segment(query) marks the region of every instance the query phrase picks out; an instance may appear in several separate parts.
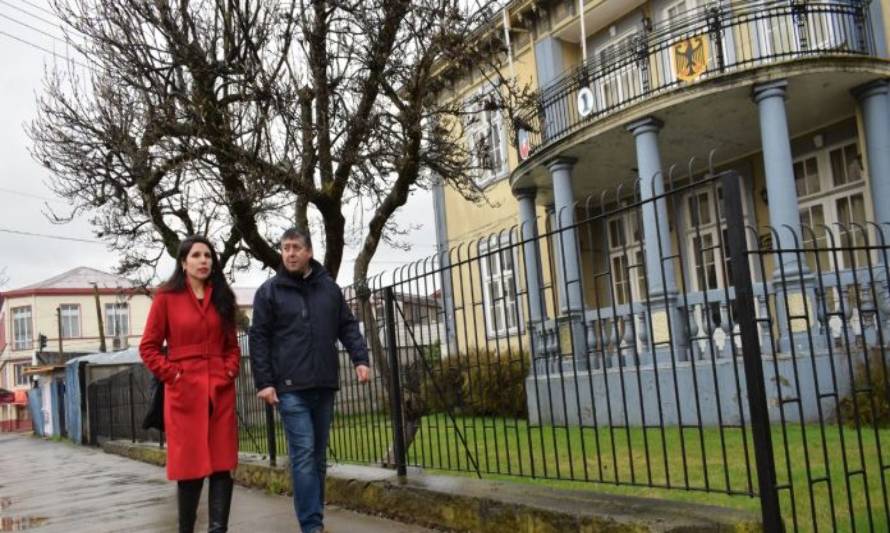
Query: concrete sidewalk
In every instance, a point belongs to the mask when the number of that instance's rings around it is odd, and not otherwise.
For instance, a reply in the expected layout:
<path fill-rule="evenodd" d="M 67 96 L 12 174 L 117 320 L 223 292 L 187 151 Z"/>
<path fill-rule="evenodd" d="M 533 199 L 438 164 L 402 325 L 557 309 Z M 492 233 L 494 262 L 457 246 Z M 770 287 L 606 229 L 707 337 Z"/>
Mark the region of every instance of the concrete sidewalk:
<path fill-rule="evenodd" d="M 50 531 L 80 532 L 176 532 L 175 484 L 166 480 L 163 468 L 104 453 L 100 450 L 61 442 L 53 442 L 18 434 L 0 433 L 0 531 Z M 290 497 L 273 495 L 236 485 L 229 531 L 256 533 L 298 531 Z M 333 533 L 364 532 L 412 533 L 432 530 L 328 506 L 326 513 L 326 530 Z M 206 531 L 206 484 L 196 531 Z"/>

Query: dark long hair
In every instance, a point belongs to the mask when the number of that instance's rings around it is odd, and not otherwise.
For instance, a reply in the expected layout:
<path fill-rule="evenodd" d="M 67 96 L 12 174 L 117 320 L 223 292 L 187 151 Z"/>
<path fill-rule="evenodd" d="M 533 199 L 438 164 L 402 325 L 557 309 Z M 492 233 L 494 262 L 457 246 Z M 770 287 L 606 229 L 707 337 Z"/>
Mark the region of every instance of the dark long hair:
<path fill-rule="evenodd" d="M 187 279 L 182 264 L 189 254 L 194 244 L 201 243 L 209 248 L 212 261 L 211 271 L 209 279 L 213 287 L 211 300 L 217 312 L 227 326 L 235 323 L 236 307 L 235 296 L 225 276 L 220 262 L 213 246 L 209 240 L 201 236 L 190 236 L 181 242 L 176 259 L 176 265 L 173 273 L 168 280 L 161 285 L 159 290 L 163 292 L 177 292 L 186 290 Z"/>

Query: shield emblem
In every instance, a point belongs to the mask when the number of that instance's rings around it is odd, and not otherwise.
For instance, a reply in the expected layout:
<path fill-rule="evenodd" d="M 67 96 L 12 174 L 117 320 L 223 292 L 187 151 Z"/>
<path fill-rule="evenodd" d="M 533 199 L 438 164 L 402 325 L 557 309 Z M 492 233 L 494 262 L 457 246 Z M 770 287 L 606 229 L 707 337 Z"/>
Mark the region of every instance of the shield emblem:
<path fill-rule="evenodd" d="M 518 148 L 519 156 L 521 160 L 525 160 L 529 156 L 530 150 L 529 135 L 527 131 L 520 129 L 518 132 Z"/>
<path fill-rule="evenodd" d="M 708 39 L 706 35 L 700 35 L 685 39 L 676 43 L 672 47 L 674 58 L 674 68 L 678 79 L 685 81 L 693 81 L 700 77 L 707 69 L 708 47 Z"/>

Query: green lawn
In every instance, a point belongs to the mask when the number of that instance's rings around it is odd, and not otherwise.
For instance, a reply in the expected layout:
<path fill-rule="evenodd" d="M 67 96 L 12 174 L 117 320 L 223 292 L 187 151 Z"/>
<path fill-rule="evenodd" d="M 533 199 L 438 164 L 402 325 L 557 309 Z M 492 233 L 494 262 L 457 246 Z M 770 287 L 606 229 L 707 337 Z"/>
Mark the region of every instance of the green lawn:
<path fill-rule="evenodd" d="M 408 463 L 434 471 L 476 476 L 477 467 L 484 478 L 511 480 L 531 484 L 705 503 L 759 511 L 759 499 L 745 495 L 757 490 L 756 470 L 750 432 L 739 429 L 658 429 L 622 428 L 594 430 L 590 428 L 530 427 L 525 420 L 472 417 L 450 419 L 443 414 L 424 417 L 418 435 L 408 450 Z M 890 466 L 890 430 L 865 428 L 861 431 L 825 425 L 824 436 L 819 426 L 790 425 L 784 433 L 780 427 L 773 428 L 773 439 L 779 484 L 790 487 L 779 492 L 788 531 L 793 530 L 795 516 L 797 528 L 803 531 L 888 531 L 886 491 L 882 486 L 878 438 L 882 446 L 884 463 Z M 339 462 L 378 463 L 390 447 L 391 431 L 386 414 L 338 416 L 331 433 L 330 452 Z M 242 430 L 242 451 L 255 451 L 254 441 L 265 447 L 264 432 L 254 431 L 252 440 Z M 845 479 L 844 458 L 849 472 L 864 471 Z M 808 462 L 814 489 L 809 491 Z M 278 453 L 286 453 L 280 436 Z"/>

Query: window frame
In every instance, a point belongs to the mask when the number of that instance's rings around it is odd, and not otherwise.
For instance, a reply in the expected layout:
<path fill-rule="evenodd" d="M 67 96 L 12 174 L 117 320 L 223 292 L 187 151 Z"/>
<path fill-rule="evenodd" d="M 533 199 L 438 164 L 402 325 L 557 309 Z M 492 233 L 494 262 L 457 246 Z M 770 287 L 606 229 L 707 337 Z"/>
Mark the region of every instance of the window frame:
<path fill-rule="evenodd" d="M 34 345 L 34 324 L 33 307 L 30 305 L 11 307 L 10 312 L 10 316 L 12 327 L 12 351 L 20 351 L 33 349 Z M 20 335 L 18 329 L 20 321 L 25 324 L 25 335 Z M 25 318 L 16 316 L 17 312 L 25 312 L 26 309 L 27 315 Z"/>
<path fill-rule="evenodd" d="M 488 110 L 486 107 L 491 98 L 503 98 L 496 88 L 492 86 L 478 90 L 470 103 L 470 114 L 464 121 L 464 139 L 467 144 L 473 167 L 481 169 L 481 174 L 474 179 L 477 186 L 483 188 L 506 177 L 509 173 L 509 159 L 505 123 L 502 111 L 498 109 Z M 497 153 L 499 163 L 495 168 L 487 169 L 482 167 L 482 163 L 479 159 L 479 152 L 477 148 L 479 135 L 487 139 L 496 132 L 498 137 L 497 150 L 492 146 L 492 154 Z"/>
<path fill-rule="evenodd" d="M 635 60 L 621 67 L 609 70 L 600 77 L 594 80 L 595 108 L 597 112 L 605 112 L 611 109 L 616 109 L 627 103 L 626 93 L 630 94 L 624 87 L 623 80 L 627 79 L 629 84 L 635 81 L 638 92 L 638 96 L 643 94 L 643 70 Z M 633 39 L 640 32 L 639 28 L 633 27 L 621 34 L 611 38 L 595 49 L 594 54 L 600 66 L 616 63 L 624 49 L 633 45 Z M 608 89 L 617 83 L 617 97 L 613 97 L 613 103 L 607 103 Z M 603 53 L 607 54 L 604 61 Z"/>
<path fill-rule="evenodd" d="M 31 365 L 26 361 L 11 361 L 12 375 L 12 387 L 26 387 L 30 385 L 30 380 L 28 376 L 24 374 L 24 370 Z"/>
<path fill-rule="evenodd" d="M 801 160 L 815 158 L 817 163 L 820 191 L 798 199 L 799 220 L 804 213 L 819 205 L 822 211 L 825 225 L 832 229 L 834 238 L 834 246 L 841 247 L 846 246 L 842 240 L 847 234 L 836 225 L 840 220 L 839 202 L 846 201 L 850 203 L 853 197 L 861 195 L 865 220 L 871 220 L 872 210 L 868 173 L 860 166 L 858 180 L 848 180 L 849 163 L 845 168 L 845 183 L 835 186 L 836 177 L 830 154 L 839 150 L 846 161 L 847 150 L 852 147 L 856 154 L 857 163 L 861 165 L 863 155 L 857 138 L 849 138 L 801 155 L 794 159 L 795 164 Z M 817 241 L 824 241 L 825 250 L 820 253 L 819 266 L 823 272 L 831 270 L 846 270 L 857 267 L 865 258 L 858 254 L 854 255 L 852 265 L 850 261 L 851 257 L 845 253 L 825 253 L 832 244 L 830 237 L 819 235 L 819 228 L 806 225 L 801 219 L 800 224 L 811 228 L 816 234 L 816 239 L 810 238 L 809 231 L 804 231 L 802 241 L 807 244 Z M 807 252 L 806 257 L 811 270 L 815 268 L 814 252 Z M 856 240 L 863 238 L 852 236 Z"/>
<path fill-rule="evenodd" d="M 611 288 L 615 306 L 629 305 L 633 302 L 640 302 L 645 300 L 647 289 L 645 255 L 643 248 L 643 231 L 641 215 L 638 210 L 618 214 L 606 219 L 606 247 L 608 255 Z M 622 243 L 613 243 L 613 227 L 621 227 Z M 615 275 L 616 261 L 619 265 L 620 278 Z"/>
<path fill-rule="evenodd" d="M 82 324 L 81 305 L 74 303 L 64 303 L 59 305 L 59 309 L 61 328 L 61 334 L 63 339 L 67 339 L 80 338 L 82 335 Z M 66 331 L 66 322 L 66 318 L 70 320 L 73 318 L 74 322 L 74 328 L 70 331 Z M 68 311 L 74 310 L 77 313 L 73 316 L 65 316 L 66 307 Z"/>
<path fill-rule="evenodd" d="M 695 291 L 700 292 L 711 291 L 733 286 L 731 264 L 726 236 L 727 227 L 723 203 L 723 193 L 721 185 L 709 185 L 701 188 L 695 188 L 684 195 L 683 209 L 685 209 L 685 247 L 689 258 L 686 275 L 690 276 Z M 708 286 L 708 274 L 704 260 L 704 253 L 713 253 L 714 257 L 710 264 L 716 275 L 715 281 L 716 287 L 702 286 L 698 270 L 702 268 L 703 278 Z M 692 208 L 692 199 L 695 199 L 699 220 L 701 216 L 702 196 L 708 197 L 704 200 L 708 221 L 695 223 Z M 710 239 L 711 244 L 703 248 L 700 255 L 696 248 L 696 241 L 699 237 L 704 245 L 704 239 Z M 747 203 L 742 201 L 743 217 L 747 219 L 748 215 Z"/>
<path fill-rule="evenodd" d="M 127 337 L 130 335 L 130 318 L 129 314 L 130 310 L 129 306 L 129 302 L 105 302 L 104 306 L 105 332 L 106 338 Z M 123 309 L 124 313 L 123 314 L 116 312 L 115 316 L 125 316 L 125 331 L 122 336 L 119 331 L 117 331 L 119 323 L 116 319 L 112 322 L 115 324 L 115 328 L 112 332 L 111 325 L 112 321 L 110 319 L 109 309 L 113 309 L 116 311 Z"/>
<path fill-rule="evenodd" d="M 491 237 L 493 238 L 479 240 L 477 254 L 480 265 L 480 282 L 483 302 L 483 317 L 487 339 L 495 339 L 515 336 L 524 333 L 523 312 L 518 290 L 519 278 L 519 246 L 510 243 L 508 239 Z M 511 259 L 512 268 L 508 270 L 510 274 L 506 275 L 501 259 L 504 252 L 508 253 Z M 501 296 L 496 298 L 489 290 L 491 282 L 501 284 Z M 499 305 L 504 318 L 503 324 L 496 328 L 497 320 L 497 313 Z M 492 273 L 489 268 L 489 264 L 493 259 L 497 259 L 498 273 Z M 511 326 L 509 317 L 515 317 L 516 323 Z M 512 306 L 509 296 L 512 292 Z"/>

